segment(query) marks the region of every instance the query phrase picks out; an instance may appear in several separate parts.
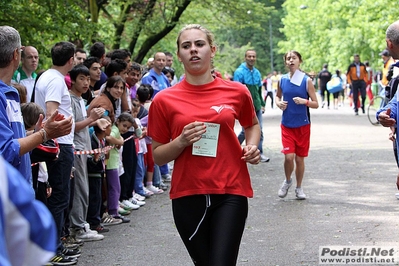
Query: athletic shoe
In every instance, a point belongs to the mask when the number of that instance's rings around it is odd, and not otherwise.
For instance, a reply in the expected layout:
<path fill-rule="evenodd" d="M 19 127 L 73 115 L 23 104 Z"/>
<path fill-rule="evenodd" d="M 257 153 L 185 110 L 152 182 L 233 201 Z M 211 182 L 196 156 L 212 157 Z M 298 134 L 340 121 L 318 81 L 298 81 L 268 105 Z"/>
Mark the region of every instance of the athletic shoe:
<path fill-rule="evenodd" d="M 125 217 L 122 215 L 117 215 L 112 217 L 114 217 L 114 218 L 122 220 L 122 223 L 129 223 L 130 221 L 130 219 Z"/>
<path fill-rule="evenodd" d="M 269 162 L 270 160 L 271 159 L 267 157 L 263 154 L 261 154 L 260 157 L 260 162 Z"/>
<path fill-rule="evenodd" d="M 396 193 L 395 196 L 399 201 L 399 193 Z"/>
<path fill-rule="evenodd" d="M 146 197 L 141 195 L 137 193 L 133 193 L 133 198 L 137 200 L 138 201 L 145 201 Z"/>
<path fill-rule="evenodd" d="M 169 188 L 169 185 L 165 184 L 162 180 L 159 185 L 159 189 L 160 188 L 165 191 Z"/>
<path fill-rule="evenodd" d="M 81 250 L 79 248 L 75 249 L 68 249 L 64 248 L 62 251 L 62 255 L 63 255 L 70 258 L 77 258 L 81 256 Z"/>
<path fill-rule="evenodd" d="M 289 188 L 290 188 L 292 184 L 292 179 L 290 183 L 287 183 L 286 180 L 284 180 L 282 185 L 278 192 L 278 196 L 281 198 L 287 197 L 285 196 L 287 195 Z"/>
<path fill-rule="evenodd" d="M 98 234 L 98 232 L 94 230 L 92 230 L 90 229 L 90 225 L 88 223 L 84 223 L 84 227 L 85 231 L 86 231 L 93 234 Z"/>
<path fill-rule="evenodd" d="M 155 192 L 153 192 L 147 189 L 149 188 L 145 187 L 143 188 L 145 195 L 146 199 L 147 198 L 155 194 L 153 193 Z"/>
<path fill-rule="evenodd" d="M 163 174 L 165 175 L 161 175 L 163 181 L 166 182 L 171 182 L 172 176 L 169 174 Z"/>
<path fill-rule="evenodd" d="M 76 239 L 74 236 L 70 235 L 66 237 L 62 237 L 61 240 L 64 247 L 70 249 L 74 249 L 78 247 L 83 245 L 84 243 L 84 241 Z"/>
<path fill-rule="evenodd" d="M 102 240 L 104 237 L 104 236 L 100 234 L 99 235 L 97 231 L 93 230 L 90 229 L 89 224 L 85 224 L 84 228 L 76 229 L 72 229 L 71 232 L 75 237 L 75 238 L 86 242 Z"/>
<path fill-rule="evenodd" d="M 140 208 L 140 205 L 135 204 L 128 200 L 123 200 L 122 203 L 123 204 L 131 208 L 132 210 L 136 210 Z"/>
<path fill-rule="evenodd" d="M 104 239 L 104 236 L 100 234 L 99 235 L 97 231 L 93 231 L 96 233 L 94 234 L 90 232 L 85 231 L 84 229 L 80 229 L 76 234 L 75 238 L 82 240 L 86 242 L 97 241 Z"/>
<path fill-rule="evenodd" d="M 145 205 L 145 201 L 141 201 L 136 199 L 132 197 L 132 198 L 129 199 L 129 200 L 132 204 L 137 205 L 141 207 L 141 206 Z"/>
<path fill-rule="evenodd" d="M 131 212 L 129 211 L 133 210 L 133 207 L 130 206 L 124 203 L 119 201 L 119 207 L 124 209 L 125 210 Z"/>
<path fill-rule="evenodd" d="M 163 190 L 152 185 L 148 186 L 146 186 L 146 189 L 150 191 L 155 194 L 162 194 L 164 191 Z"/>
<path fill-rule="evenodd" d="M 108 226 L 117 225 L 122 223 L 122 220 L 120 219 L 116 219 L 112 216 L 107 213 L 104 213 L 102 219 L 101 218 L 101 223 L 106 226 Z"/>
<path fill-rule="evenodd" d="M 302 188 L 296 188 L 295 191 L 297 199 L 302 199 L 300 200 L 305 199 L 306 199 L 306 193 L 305 195 Z"/>
<path fill-rule="evenodd" d="M 56 255 L 50 259 L 49 263 L 51 263 L 51 265 L 74 265 L 78 262 L 76 258 L 66 257 L 66 256 L 62 254 L 57 254 L 59 255 Z"/>
<path fill-rule="evenodd" d="M 118 213 L 121 215 L 129 215 L 131 212 L 127 210 L 126 210 L 123 208 L 119 206 L 118 209 Z"/>

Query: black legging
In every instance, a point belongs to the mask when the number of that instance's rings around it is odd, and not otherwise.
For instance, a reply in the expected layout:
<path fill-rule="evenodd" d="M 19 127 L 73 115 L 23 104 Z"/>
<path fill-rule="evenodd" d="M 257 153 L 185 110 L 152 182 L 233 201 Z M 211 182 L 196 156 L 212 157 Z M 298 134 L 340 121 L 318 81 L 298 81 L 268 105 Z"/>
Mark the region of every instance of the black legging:
<path fill-rule="evenodd" d="M 200 195 L 188 196 L 172 200 L 172 204 L 174 220 L 178 231 L 195 265 L 200 266 L 229 266 L 236 265 L 240 244 L 248 212 L 248 202 L 246 197 L 228 194 L 216 195 Z"/>

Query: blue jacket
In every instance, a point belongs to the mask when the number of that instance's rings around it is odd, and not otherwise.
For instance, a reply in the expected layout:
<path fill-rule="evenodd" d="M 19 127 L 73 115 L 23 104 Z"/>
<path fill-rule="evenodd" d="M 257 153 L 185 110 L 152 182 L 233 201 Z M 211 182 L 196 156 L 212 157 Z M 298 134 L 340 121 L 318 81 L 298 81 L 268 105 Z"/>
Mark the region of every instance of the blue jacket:
<path fill-rule="evenodd" d="M 390 118 L 394 118 L 396 121 L 396 125 L 395 123 L 394 127 L 397 128 L 397 124 L 399 120 L 398 105 L 398 98 L 397 93 L 398 95 L 398 89 L 395 94 L 389 102 L 388 104 L 381 108 L 377 111 L 376 116 L 377 120 L 380 113 L 387 110 L 389 108 L 391 109 Z M 399 148 L 399 141 L 397 137 L 396 138 L 396 146 Z M 397 153 L 399 156 L 399 149 L 398 149 L 397 148 Z"/>
<path fill-rule="evenodd" d="M 151 70 L 146 74 L 144 76 L 141 81 L 142 84 L 147 84 L 151 85 L 154 91 L 152 99 L 153 98 L 154 98 L 157 93 L 162 90 L 170 86 L 169 82 L 165 74 L 161 73 L 161 75 L 158 75 L 153 69 L 149 69 Z M 163 86 L 161 85 L 163 84 L 159 84 L 158 79 L 159 77 L 167 87 Z"/>
<path fill-rule="evenodd" d="M 265 102 L 263 101 L 262 92 L 262 79 L 259 70 L 254 67 L 252 70 L 248 68 L 245 62 L 238 67 L 234 73 L 234 75 L 233 80 L 241 83 L 245 85 L 246 85 L 250 92 L 253 100 L 255 111 L 261 110 L 260 109 L 265 106 Z"/>
<path fill-rule="evenodd" d="M 18 139 L 26 136 L 26 135 L 21 113 L 19 96 L 16 89 L 7 85 L 0 80 L 0 153 L 4 158 L 7 161 L 17 169 L 28 182 L 32 185 L 31 164 L 29 153 L 19 156 L 20 149 L 20 145 Z"/>
<path fill-rule="evenodd" d="M 51 214 L 45 205 L 34 199 L 33 193 L 28 193 L 32 190 L 32 186 L 28 184 L 17 170 L 9 164 L 0 156 L 0 252 L 0 265 L 4 266 L 13 265 L 42 265 L 48 261 L 53 255 L 56 249 L 56 243 L 57 233 L 55 224 Z"/>

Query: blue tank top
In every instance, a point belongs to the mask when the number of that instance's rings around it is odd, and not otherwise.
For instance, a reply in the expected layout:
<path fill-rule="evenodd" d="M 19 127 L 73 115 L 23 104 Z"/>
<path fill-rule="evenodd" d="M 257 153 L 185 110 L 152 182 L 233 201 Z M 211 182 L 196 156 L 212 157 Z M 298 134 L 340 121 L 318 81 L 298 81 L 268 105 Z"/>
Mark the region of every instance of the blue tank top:
<path fill-rule="evenodd" d="M 288 102 L 287 108 L 283 112 L 282 119 L 282 123 L 285 127 L 292 128 L 297 128 L 305 125 L 310 124 L 309 110 L 308 106 L 300 104 L 298 106 L 293 100 L 294 97 L 300 97 L 305 99 L 309 99 L 307 84 L 307 80 L 309 77 L 305 74 L 300 85 L 298 86 L 290 82 L 290 77 L 288 73 L 282 76 L 280 83 L 280 87 L 282 92 L 283 100 Z"/>

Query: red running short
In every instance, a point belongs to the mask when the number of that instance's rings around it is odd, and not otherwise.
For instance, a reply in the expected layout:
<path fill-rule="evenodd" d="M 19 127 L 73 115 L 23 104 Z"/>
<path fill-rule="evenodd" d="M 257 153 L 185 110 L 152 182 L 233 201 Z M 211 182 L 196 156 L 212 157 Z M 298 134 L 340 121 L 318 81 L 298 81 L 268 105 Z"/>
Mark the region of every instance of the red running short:
<path fill-rule="evenodd" d="M 308 155 L 310 143 L 310 124 L 301 127 L 295 128 L 288 128 L 281 124 L 281 132 L 283 149 L 281 153 L 288 154 L 294 153 L 298 156 L 303 157 L 307 157 Z"/>

